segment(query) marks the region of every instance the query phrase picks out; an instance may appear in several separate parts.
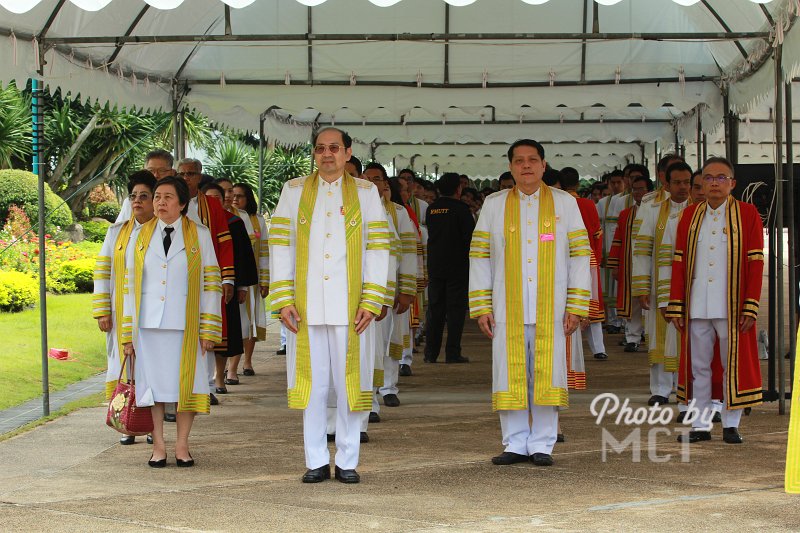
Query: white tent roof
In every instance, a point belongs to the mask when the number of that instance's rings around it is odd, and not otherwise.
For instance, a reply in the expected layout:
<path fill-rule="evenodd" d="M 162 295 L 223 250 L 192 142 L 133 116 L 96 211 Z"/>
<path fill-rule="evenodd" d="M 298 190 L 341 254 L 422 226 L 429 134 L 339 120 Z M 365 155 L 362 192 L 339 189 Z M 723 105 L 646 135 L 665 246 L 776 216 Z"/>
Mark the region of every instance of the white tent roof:
<path fill-rule="evenodd" d="M 632 153 L 607 152 L 596 158 L 590 143 L 580 156 L 565 156 L 563 162 L 587 171 L 622 165 L 632 156 L 641 159 L 641 144 L 652 161 L 653 143 L 666 150 L 678 138 L 688 142 L 695 137 L 695 110 L 702 105 L 702 130 L 715 133 L 724 113 L 721 87 L 729 89 L 731 106 L 742 112 L 754 110 L 770 93 L 774 78 L 769 62 L 763 64 L 774 42 L 784 43 L 783 69 L 793 76 L 800 63 L 800 31 L 790 32 L 800 5 L 794 0 L 775 0 L 761 5 L 749 0 L 707 0 L 684 7 L 693 0 L 616 0 L 554 0 L 485 0 L 0 0 L 0 13 L 9 9 L 0 22 L 0 82 L 36 76 L 38 61 L 33 39 L 45 46 L 43 76 L 46 83 L 86 98 L 109 100 L 128 106 L 171 109 L 175 94 L 182 105 L 194 107 L 221 124 L 255 131 L 263 115 L 268 138 L 288 144 L 306 142 L 314 126 L 334 123 L 347 129 L 361 144 L 355 151 L 397 158 L 417 156 L 415 163 L 478 169 L 495 175 L 500 157 L 475 150 L 473 143 L 510 142 L 520 137 L 534 137 L 547 143 L 592 142 L 636 143 Z M 464 144 L 459 153 L 413 149 L 407 144 Z"/>

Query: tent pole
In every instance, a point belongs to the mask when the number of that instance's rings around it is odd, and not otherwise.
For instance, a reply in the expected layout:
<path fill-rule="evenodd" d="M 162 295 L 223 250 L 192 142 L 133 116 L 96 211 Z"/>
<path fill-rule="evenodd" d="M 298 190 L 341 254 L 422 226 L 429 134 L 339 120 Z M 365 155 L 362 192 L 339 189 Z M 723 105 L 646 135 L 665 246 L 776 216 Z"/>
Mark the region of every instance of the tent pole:
<path fill-rule="evenodd" d="M 32 126 L 33 158 L 32 163 L 33 171 L 37 175 L 38 191 L 39 289 L 40 325 L 41 359 L 42 389 L 42 416 L 45 417 L 50 415 L 49 385 L 48 336 L 46 294 L 47 284 L 46 280 L 45 235 L 45 170 L 42 144 L 44 137 L 41 101 L 43 84 L 40 80 L 32 78 Z M 39 75 L 44 74 L 40 68 Z"/>
<path fill-rule="evenodd" d="M 785 84 L 786 146 L 786 166 L 787 186 L 786 197 L 788 217 L 788 250 L 789 266 L 788 279 L 789 287 L 787 292 L 789 300 L 789 379 L 790 383 L 794 383 L 793 379 L 795 370 L 797 318 L 795 310 L 798 302 L 796 271 L 797 266 L 796 253 L 796 230 L 794 176 L 792 92 L 792 83 L 790 79 Z"/>
<path fill-rule="evenodd" d="M 700 168 L 702 164 L 702 137 L 701 116 L 702 112 L 700 106 L 697 107 L 696 122 L 696 159 L 697 163 L 696 168 Z"/>
<path fill-rule="evenodd" d="M 178 148 L 180 139 L 178 129 L 179 129 L 178 108 L 177 86 L 173 83 L 172 108 L 172 122 L 173 127 L 172 131 L 173 141 L 173 155 L 176 161 L 180 159 L 180 156 Z"/>
<path fill-rule="evenodd" d="M 264 166 L 264 116 L 262 113 L 259 117 L 259 138 L 258 161 L 258 212 L 263 215 L 263 188 Z"/>
<path fill-rule="evenodd" d="M 783 263 L 784 259 L 783 234 L 784 223 L 783 216 L 783 204 L 784 200 L 783 187 L 783 93 L 782 46 L 778 45 L 775 49 L 774 59 L 775 79 L 775 138 L 776 142 L 775 191 L 776 221 L 775 225 L 776 253 L 776 304 L 777 308 L 776 341 L 776 349 L 774 353 L 778 364 L 778 398 L 779 414 L 784 415 L 786 411 L 785 400 L 785 390 L 784 333 L 784 275 Z"/>

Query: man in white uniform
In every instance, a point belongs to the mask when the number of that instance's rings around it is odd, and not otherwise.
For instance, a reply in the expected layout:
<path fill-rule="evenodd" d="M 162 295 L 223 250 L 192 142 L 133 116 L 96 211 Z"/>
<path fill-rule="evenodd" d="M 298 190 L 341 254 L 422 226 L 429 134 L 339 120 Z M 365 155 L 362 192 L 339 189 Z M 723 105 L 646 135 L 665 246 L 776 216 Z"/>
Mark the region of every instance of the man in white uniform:
<path fill-rule="evenodd" d="M 618 170 L 611 173 L 608 178 L 608 184 L 611 195 L 601 198 L 596 205 L 603 234 L 603 255 L 601 265 L 602 286 L 606 308 L 606 328 L 609 333 L 617 333 L 621 331 L 622 321 L 616 317 L 616 310 L 613 299 L 616 292 L 616 283 L 611 274 L 611 269 L 606 266 L 618 220 L 619 211 L 612 211 L 612 202 L 616 195 L 623 194 L 625 189 L 624 173 Z"/>
<path fill-rule="evenodd" d="M 287 328 L 288 407 L 303 410 L 306 471 L 302 482 L 316 483 L 330 478 L 330 457 L 326 441 L 326 413 L 331 374 L 337 401 L 335 476 L 342 483 L 358 483 L 360 478 L 356 470 L 359 456 L 361 419 L 367 416 L 372 406 L 374 357 L 373 320 L 380 312 L 386 297 L 389 262 L 390 234 L 385 212 L 375 186 L 370 182 L 354 178 L 345 172 L 345 164 L 352 155 L 352 140 L 344 131 L 326 127 L 314 137 L 314 153 L 318 171 L 308 177 L 293 179 L 285 184 L 271 221 L 270 244 L 272 310 L 280 312 L 281 321 Z"/>
<path fill-rule="evenodd" d="M 539 467 L 553 465 L 551 453 L 558 434 L 558 408 L 568 406 L 567 337 L 575 331 L 581 317 L 588 317 L 590 301 L 590 243 L 577 203 L 568 193 L 549 187 L 541 181 L 546 167 L 543 147 L 536 141 L 524 139 L 515 142 L 508 151 L 509 165 L 517 184 L 514 188 L 489 195 L 484 204 L 471 242 L 469 286 L 470 316 L 478 319 L 479 328 L 492 340 L 493 368 L 493 409 L 499 412 L 505 452 L 491 459 L 495 465 L 506 465 L 530 460 Z"/>

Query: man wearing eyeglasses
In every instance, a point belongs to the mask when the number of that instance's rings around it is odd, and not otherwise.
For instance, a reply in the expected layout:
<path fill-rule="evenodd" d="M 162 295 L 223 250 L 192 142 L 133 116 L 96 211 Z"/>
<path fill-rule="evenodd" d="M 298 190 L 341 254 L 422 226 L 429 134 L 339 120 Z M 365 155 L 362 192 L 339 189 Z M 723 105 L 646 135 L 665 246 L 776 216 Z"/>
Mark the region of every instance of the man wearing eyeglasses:
<path fill-rule="evenodd" d="M 361 421 L 372 408 L 374 356 L 374 318 L 379 315 L 386 298 L 389 269 L 390 234 L 385 212 L 375 184 L 347 175 L 345 165 L 352 154 L 350 136 L 337 128 L 324 128 L 313 137 L 314 157 L 317 169 L 311 176 L 293 179 L 285 184 L 272 218 L 269 239 L 272 307 L 288 330 L 287 351 L 288 404 L 290 408 L 303 410 L 305 460 L 307 471 L 301 480 L 305 483 L 318 483 L 330 478 L 330 457 L 326 440 L 327 399 L 332 375 L 337 403 L 335 476 L 341 483 L 359 483 L 360 477 L 356 471 L 359 457 Z"/>
<path fill-rule="evenodd" d="M 730 195 L 736 185 L 733 166 L 726 159 L 713 157 L 703 165 L 703 184 L 706 200 L 685 208 L 678 225 L 672 268 L 669 303 L 666 314 L 681 334 L 681 349 L 678 390 L 678 400 L 684 403 L 694 400 L 695 406 L 705 416 L 694 418 L 691 432 L 678 438 L 692 442 L 711 440 L 711 431 L 707 421 L 710 417 L 712 393 L 712 365 L 714 345 L 718 341 L 723 369 L 723 390 L 725 406 L 722 412 L 723 440 L 731 445 L 743 442 L 738 430 L 742 409 L 762 403 L 762 383 L 758 355 L 755 323 L 758 313 L 763 271 L 763 224 L 755 205 L 736 200 Z"/>

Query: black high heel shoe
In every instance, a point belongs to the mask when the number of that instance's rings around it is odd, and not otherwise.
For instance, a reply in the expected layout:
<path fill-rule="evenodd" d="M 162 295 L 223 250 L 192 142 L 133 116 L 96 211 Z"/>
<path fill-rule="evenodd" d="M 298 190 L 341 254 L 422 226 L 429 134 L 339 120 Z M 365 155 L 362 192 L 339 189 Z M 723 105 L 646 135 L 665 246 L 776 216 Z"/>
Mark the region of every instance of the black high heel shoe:
<path fill-rule="evenodd" d="M 190 453 L 189 455 L 190 459 L 188 460 L 182 460 L 176 457 L 176 463 L 178 467 L 193 467 L 195 463 L 193 458 L 192 457 Z"/>
<path fill-rule="evenodd" d="M 152 454 L 151 457 L 149 461 L 148 462 L 148 466 L 152 467 L 153 468 L 162 468 L 166 467 L 167 461 L 166 457 L 160 460 L 155 460 L 154 462 Z"/>

